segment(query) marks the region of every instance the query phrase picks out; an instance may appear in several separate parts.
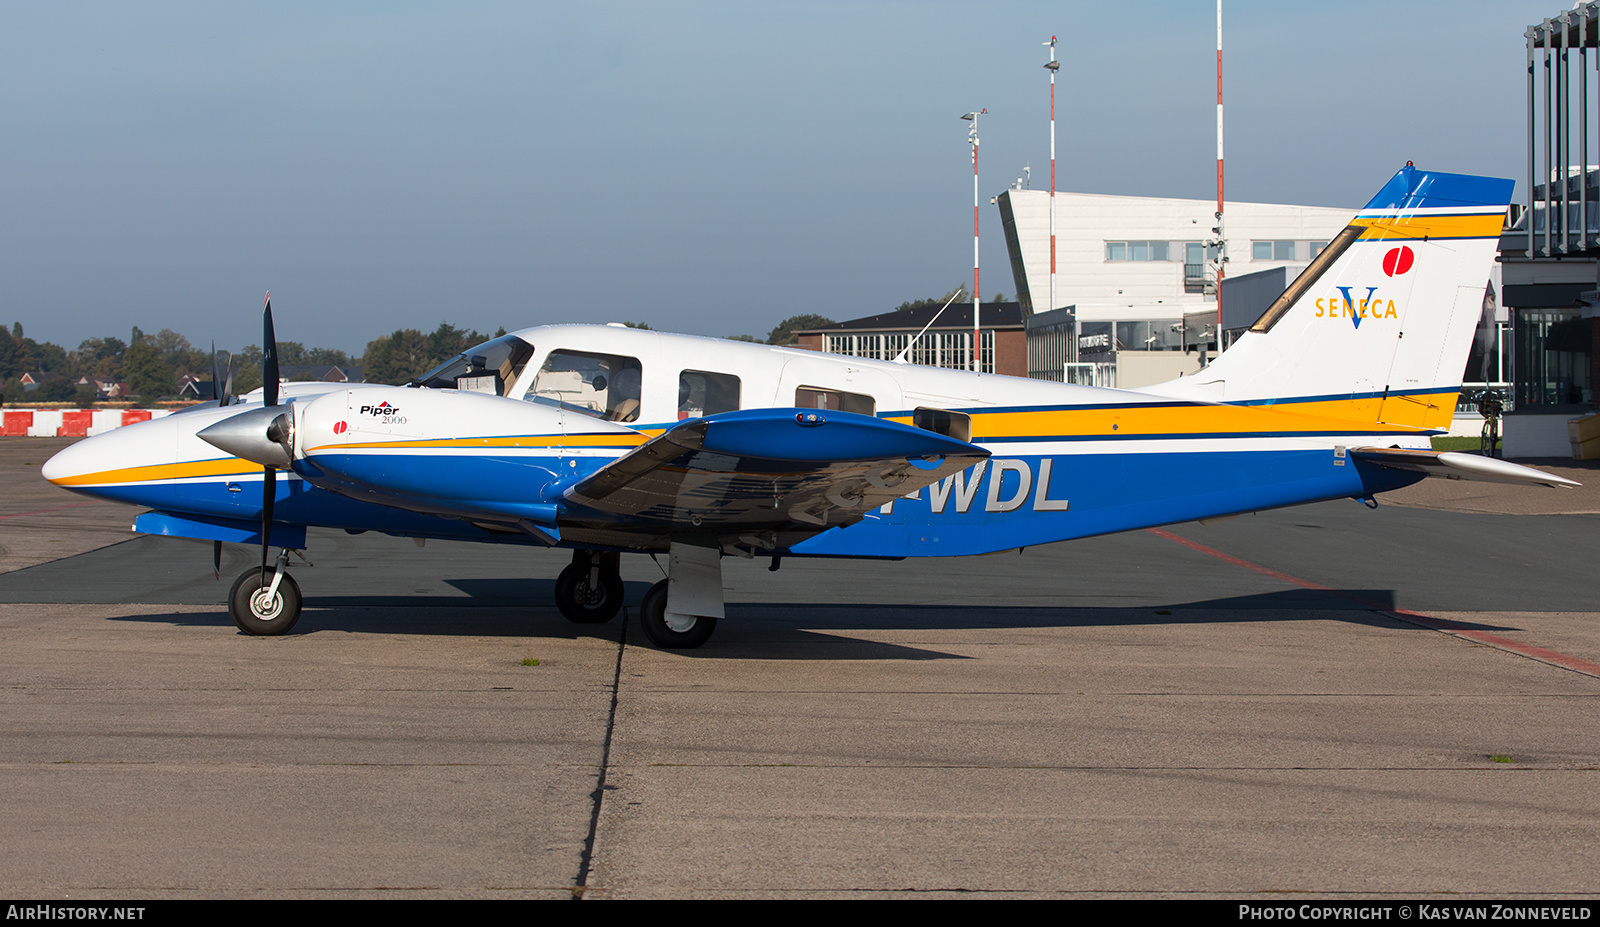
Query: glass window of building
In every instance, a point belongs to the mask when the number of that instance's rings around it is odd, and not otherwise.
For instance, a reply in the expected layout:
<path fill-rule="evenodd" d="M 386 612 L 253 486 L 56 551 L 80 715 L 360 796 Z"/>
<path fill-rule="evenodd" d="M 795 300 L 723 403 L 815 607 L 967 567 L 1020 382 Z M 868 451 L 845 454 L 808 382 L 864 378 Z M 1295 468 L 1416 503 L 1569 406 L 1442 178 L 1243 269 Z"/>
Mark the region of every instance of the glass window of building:
<path fill-rule="evenodd" d="M 1297 260 L 1296 254 L 1297 250 L 1295 240 L 1275 240 L 1273 241 L 1252 241 L 1252 260 L 1264 261 L 1268 260 L 1283 261 L 1292 261 Z"/>
<path fill-rule="evenodd" d="M 1130 241 L 1106 242 L 1106 261 L 1167 261 L 1171 259 L 1171 243 L 1167 241 Z"/>
<path fill-rule="evenodd" d="M 1178 350 L 1182 348 L 1180 319 L 1152 321 L 1120 321 L 1115 323 L 1116 346 L 1118 350 Z"/>
<path fill-rule="evenodd" d="M 1592 399 L 1592 385 L 1590 381 L 1590 355 L 1592 344 L 1589 323 L 1571 309 L 1520 309 L 1513 313 L 1514 400 L 1517 410 L 1551 409 L 1555 407 L 1587 405 Z"/>

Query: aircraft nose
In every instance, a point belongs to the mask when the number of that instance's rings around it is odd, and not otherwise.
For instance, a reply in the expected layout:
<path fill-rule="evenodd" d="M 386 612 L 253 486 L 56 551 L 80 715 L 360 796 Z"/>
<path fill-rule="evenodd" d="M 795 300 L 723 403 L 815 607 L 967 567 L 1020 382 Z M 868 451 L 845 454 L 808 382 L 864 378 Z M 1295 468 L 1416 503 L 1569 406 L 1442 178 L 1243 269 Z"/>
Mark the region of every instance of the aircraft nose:
<path fill-rule="evenodd" d="M 126 481 L 129 469 L 171 461 L 174 449 L 173 430 L 165 418 L 120 428 L 76 442 L 53 455 L 41 468 L 41 475 L 53 484 L 75 491 L 94 495 L 93 487 Z"/>
<path fill-rule="evenodd" d="M 99 468 L 104 462 L 96 450 L 90 450 L 87 446 L 99 441 L 102 436 L 80 440 L 59 451 L 46 461 L 41 470 L 41 475 L 47 480 L 58 485 L 65 485 L 74 477 L 82 476 Z"/>

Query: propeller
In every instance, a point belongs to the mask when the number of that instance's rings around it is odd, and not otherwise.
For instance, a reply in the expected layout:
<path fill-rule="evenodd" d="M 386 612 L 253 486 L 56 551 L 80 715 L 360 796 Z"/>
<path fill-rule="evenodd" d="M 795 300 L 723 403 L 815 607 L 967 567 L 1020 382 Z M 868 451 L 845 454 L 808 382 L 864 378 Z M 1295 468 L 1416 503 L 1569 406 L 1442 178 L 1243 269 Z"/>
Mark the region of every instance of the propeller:
<path fill-rule="evenodd" d="M 217 354 L 214 340 L 211 345 L 211 368 L 214 398 L 217 402 L 219 407 L 227 405 L 228 400 L 227 394 L 222 391 L 222 385 L 217 364 Z M 213 543 L 213 554 L 214 580 L 220 580 L 220 569 L 223 547 L 222 541 L 216 539 Z M 231 355 L 230 357 L 230 375 L 231 373 Z"/>
<path fill-rule="evenodd" d="M 197 437 L 234 456 L 262 465 L 264 470 L 261 525 L 262 571 L 266 568 L 276 492 L 276 474 L 278 470 L 291 468 L 293 460 L 293 424 L 291 415 L 278 407 L 280 398 L 278 353 L 268 293 L 264 306 L 263 327 L 263 407 L 234 415 L 213 424 L 197 433 Z M 214 569 L 220 577 L 221 546 L 214 544 Z M 230 370 L 227 389 L 231 393 L 232 379 Z"/>
<path fill-rule="evenodd" d="M 265 297 L 263 323 L 263 388 L 264 406 L 269 409 L 277 406 L 279 398 L 279 372 L 278 353 L 271 309 L 269 292 Z M 270 529 L 275 501 L 276 468 L 268 464 L 264 468 L 261 539 L 261 574 L 264 582 L 269 552 Z M 286 444 L 280 439 L 287 437 L 288 428 L 285 416 L 274 416 L 268 425 L 266 434 L 268 439 L 279 444 Z"/>

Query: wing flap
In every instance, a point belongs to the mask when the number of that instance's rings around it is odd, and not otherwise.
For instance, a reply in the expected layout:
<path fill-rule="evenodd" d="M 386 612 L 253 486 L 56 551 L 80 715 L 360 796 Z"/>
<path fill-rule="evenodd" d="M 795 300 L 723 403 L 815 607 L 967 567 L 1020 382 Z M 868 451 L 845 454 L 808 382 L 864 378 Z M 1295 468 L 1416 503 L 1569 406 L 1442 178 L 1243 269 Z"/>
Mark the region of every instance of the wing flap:
<path fill-rule="evenodd" d="M 1413 471 L 1440 478 L 1519 484 L 1532 484 L 1571 488 L 1582 484 L 1559 476 L 1499 459 L 1461 452 L 1444 452 L 1419 449 L 1363 447 L 1349 449 L 1349 455 L 1389 468 Z"/>
<path fill-rule="evenodd" d="M 784 529 L 813 533 L 858 521 L 869 511 L 986 459 L 988 452 L 969 443 L 907 425 L 852 413 L 795 409 L 765 409 L 721 414 L 681 423 L 568 488 L 563 495 L 570 506 L 653 525 L 734 531 Z"/>

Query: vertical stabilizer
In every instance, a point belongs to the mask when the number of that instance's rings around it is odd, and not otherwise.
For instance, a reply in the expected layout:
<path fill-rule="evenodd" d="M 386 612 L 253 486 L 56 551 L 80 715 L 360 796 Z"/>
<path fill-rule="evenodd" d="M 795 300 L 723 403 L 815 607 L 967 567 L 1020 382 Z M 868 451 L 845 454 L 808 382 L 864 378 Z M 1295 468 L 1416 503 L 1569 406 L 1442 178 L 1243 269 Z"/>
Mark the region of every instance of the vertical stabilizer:
<path fill-rule="evenodd" d="M 1511 180 L 1423 171 L 1409 165 L 1399 171 L 1249 329 L 1212 364 L 1200 372 L 1143 391 L 1162 395 L 1233 403 L 1317 403 L 1319 413 L 1359 421 L 1428 428 L 1448 428 L 1513 187 Z"/>

